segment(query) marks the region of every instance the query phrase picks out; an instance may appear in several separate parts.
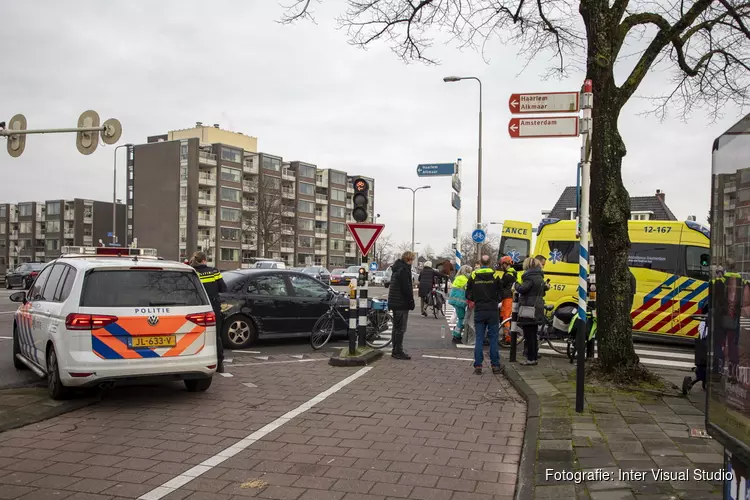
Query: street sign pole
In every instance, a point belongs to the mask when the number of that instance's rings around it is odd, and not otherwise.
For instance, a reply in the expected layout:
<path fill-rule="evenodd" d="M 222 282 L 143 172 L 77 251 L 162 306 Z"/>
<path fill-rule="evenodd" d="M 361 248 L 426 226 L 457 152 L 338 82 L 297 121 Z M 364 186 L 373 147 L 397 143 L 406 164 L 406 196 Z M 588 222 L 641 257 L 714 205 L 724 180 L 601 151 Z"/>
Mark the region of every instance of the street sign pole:
<path fill-rule="evenodd" d="M 586 332 L 587 328 L 588 286 L 589 258 L 589 232 L 590 180 L 592 126 L 592 109 L 593 103 L 592 80 L 585 80 L 582 96 L 583 105 L 582 132 L 583 143 L 581 151 L 580 241 L 578 301 L 578 319 L 576 344 L 577 352 L 576 387 L 576 413 L 582 413 L 584 405 L 585 359 Z"/>
<path fill-rule="evenodd" d="M 455 250 L 457 267 L 460 267 L 461 243 L 461 206 L 460 203 L 456 211 L 456 245 Z M 454 174 L 457 179 L 458 193 L 460 197 L 461 181 L 462 163 L 462 159 L 458 157 L 457 162 L 456 173 Z M 458 271 L 458 268 L 455 270 Z"/>

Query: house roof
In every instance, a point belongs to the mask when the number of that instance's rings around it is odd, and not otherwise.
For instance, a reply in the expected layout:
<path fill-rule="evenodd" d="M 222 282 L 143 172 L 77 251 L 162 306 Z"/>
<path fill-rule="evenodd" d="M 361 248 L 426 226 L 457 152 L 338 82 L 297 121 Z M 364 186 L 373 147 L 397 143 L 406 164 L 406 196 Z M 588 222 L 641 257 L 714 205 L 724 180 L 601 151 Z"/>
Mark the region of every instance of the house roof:
<path fill-rule="evenodd" d="M 673 213 L 666 204 L 664 200 L 664 193 L 660 193 L 649 196 L 630 197 L 631 208 L 631 212 L 652 212 L 650 219 L 657 220 L 669 220 L 676 221 L 677 219 Z M 577 199 L 575 186 L 568 186 L 564 190 L 548 217 L 560 219 L 570 219 L 570 209 L 575 209 Z"/>

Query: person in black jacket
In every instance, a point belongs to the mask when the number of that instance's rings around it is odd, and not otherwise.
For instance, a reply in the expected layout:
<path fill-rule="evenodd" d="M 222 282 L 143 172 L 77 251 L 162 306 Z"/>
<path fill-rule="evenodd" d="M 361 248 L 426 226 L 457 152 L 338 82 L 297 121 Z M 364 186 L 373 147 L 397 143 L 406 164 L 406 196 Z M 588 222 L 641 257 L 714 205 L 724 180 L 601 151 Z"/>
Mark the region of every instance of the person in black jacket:
<path fill-rule="evenodd" d="M 490 259 L 489 255 L 483 255 L 480 260 L 482 267 L 472 272 L 466 286 L 466 298 L 474 303 L 474 324 L 476 333 L 474 355 L 474 373 L 478 375 L 482 373 L 484 340 L 486 331 L 489 338 L 490 358 L 493 374 L 502 374 L 499 352 L 499 318 L 498 309 L 502 292 L 502 283 L 501 279 L 490 266 Z"/>
<path fill-rule="evenodd" d="M 403 360 L 408 360 L 412 358 L 403 350 L 403 341 L 407 326 L 409 311 L 414 310 L 415 305 L 412 280 L 411 267 L 415 257 L 414 253 L 407 251 L 392 265 L 392 273 L 388 296 L 388 307 L 393 313 L 393 326 L 392 330 L 393 340 L 392 358 Z"/>
<path fill-rule="evenodd" d="M 443 280 L 449 279 L 450 277 L 432 268 L 432 261 L 426 261 L 421 272 L 420 272 L 418 280 L 418 291 L 420 299 L 421 310 L 422 316 L 427 316 L 426 308 L 427 304 L 427 300 L 435 284 L 439 284 Z"/>
<path fill-rule="evenodd" d="M 527 359 L 519 364 L 523 365 L 536 365 L 538 357 L 537 332 L 543 313 L 545 284 L 540 262 L 534 258 L 527 258 L 523 264 L 522 284 L 515 284 L 515 290 L 519 294 L 517 323 L 523 330 Z"/>
<path fill-rule="evenodd" d="M 193 256 L 191 263 L 206 291 L 216 318 L 216 343 L 218 364 L 217 365 L 217 373 L 224 373 L 224 353 L 222 339 L 222 321 L 221 300 L 219 294 L 227 291 L 227 287 L 219 270 L 207 265 L 207 258 L 205 252 L 196 252 Z"/>

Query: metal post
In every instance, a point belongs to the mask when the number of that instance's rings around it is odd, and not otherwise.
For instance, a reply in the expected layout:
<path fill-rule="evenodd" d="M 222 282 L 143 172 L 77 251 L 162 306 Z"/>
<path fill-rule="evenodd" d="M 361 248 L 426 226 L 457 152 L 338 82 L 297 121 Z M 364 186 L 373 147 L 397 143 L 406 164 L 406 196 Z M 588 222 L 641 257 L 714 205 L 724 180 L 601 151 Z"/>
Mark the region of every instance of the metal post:
<path fill-rule="evenodd" d="M 592 113 L 593 97 L 591 80 L 585 80 L 582 96 L 582 106 L 583 114 L 581 130 L 583 140 L 581 167 L 580 245 L 579 263 L 578 310 L 578 319 L 576 344 L 577 354 L 576 393 L 576 413 L 582 413 L 584 405 L 585 359 L 586 354 L 585 350 L 586 342 L 588 294 L 589 250 L 590 169 L 592 128 Z"/>
<path fill-rule="evenodd" d="M 510 333 L 511 341 L 509 357 L 509 362 L 516 362 L 517 358 L 517 338 L 518 332 L 517 328 L 518 302 L 518 294 L 513 293 L 513 298 L 512 305 L 511 326 Z"/>
<path fill-rule="evenodd" d="M 478 156 L 478 185 L 477 208 L 477 229 L 481 229 L 482 213 L 482 120 L 482 82 L 477 78 L 476 79 L 479 84 L 479 133 Z M 481 243 L 477 243 L 476 247 L 477 261 L 481 260 Z"/>
<path fill-rule="evenodd" d="M 413 253 L 415 249 L 415 209 L 416 205 L 415 203 L 416 191 L 418 190 L 412 190 L 413 198 L 413 203 L 412 224 L 412 231 L 411 252 Z"/>
<path fill-rule="evenodd" d="M 456 270 L 457 272 L 461 265 L 461 214 L 460 203 L 459 207 L 456 211 L 456 258 L 457 268 Z M 462 177 L 461 175 L 462 169 L 462 159 L 458 157 L 457 162 L 457 170 L 458 168 L 457 177 L 460 185 Z"/>
<path fill-rule="evenodd" d="M 349 353 L 352 355 L 356 354 L 356 349 L 357 319 L 358 313 L 357 309 L 356 290 L 356 283 L 353 289 L 350 285 L 349 315 L 349 327 L 348 331 Z"/>
<path fill-rule="evenodd" d="M 116 243 L 117 239 L 116 232 L 116 219 L 117 199 L 116 195 L 117 181 L 116 174 L 117 176 L 117 150 L 123 147 L 127 147 L 129 145 L 122 145 L 115 147 L 114 151 L 113 170 L 113 198 L 112 205 L 113 203 L 112 212 L 112 244 Z"/>

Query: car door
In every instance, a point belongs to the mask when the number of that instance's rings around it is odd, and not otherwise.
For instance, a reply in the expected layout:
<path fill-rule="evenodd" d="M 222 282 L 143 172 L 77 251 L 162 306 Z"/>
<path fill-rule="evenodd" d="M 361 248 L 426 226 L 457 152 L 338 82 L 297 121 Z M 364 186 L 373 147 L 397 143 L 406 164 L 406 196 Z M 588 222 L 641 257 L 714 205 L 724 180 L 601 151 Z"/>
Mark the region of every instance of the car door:
<path fill-rule="evenodd" d="M 294 322 L 294 333 L 308 335 L 312 332 L 313 327 L 316 321 L 328 310 L 330 297 L 329 288 L 316 279 L 303 274 L 298 274 L 294 273 L 287 276 L 291 286 L 295 311 L 298 319 Z"/>
<path fill-rule="evenodd" d="M 34 283 L 27 293 L 27 302 L 23 306 L 30 325 L 27 332 L 27 351 L 21 350 L 31 355 L 30 359 L 42 368 L 46 369 L 46 361 L 44 358 L 44 347 L 47 341 L 47 333 L 48 323 L 46 313 L 44 295 L 43 295 L 46 284 L 54 265 L 50 265 L 45 267 L 37 277 Z"/>
<path fill-rule="evenodd" d="M 698 334 L 699 321 L 693 320 L 692 315 L 701 313 L 707 299 L 710 275 L 710 256 L 708 248 L 691 245 L 682 245 L 681 249 L 684 265 L 681 271 L 684 275 L 684 284 L 675 298 L 673 306 L 673 324 L 671 334 L 696 338 Z"/>
<path fill-rule="evenodd" d="M 63 304 L 61 300 L 61 293 L 71 266 L 61 263 L 56 263 L 52 269 L 47 280 L 42 294 L 42 298 L 38 303 L 40 310 L 39 314 L 44 317 L 46 324 L 45 332 L 35 339 L 35 343 L 37 348 L 40 353 L 45 352 L 45 346 L 48 339 L 56 339 L 58 331 L 64 329 L 65 319 L 63 316 Z M 62 347 L 55 342 L 58 350 Z M 75 277 L 75 270 L 73 269 L 73 277 Z"/>
<path fill-rule="evenodd" d="M 13 287 L 20 286 L 22 282 L 22 274 L 24 269 L 24 265 L 17 267 L 8 277 L 9 284 Z"/>
<path fill-rule="evenodd" d="M 264 333 L 274 335 L 282 335 L 287 334 L 294 330 L 293 324 L 296 320 L 297 313 L 292 306 L 292 300 L 287 282 L 281 273 L 264 273 L 256 275 L 252 275 L 248 281 L 247 292 L 247 300 L 251 315 L 258 320 Z"/>
<path fill-rule="evenodd" d="M 632 243 L 629 252 L 629 264 L 632 272 L 636 279 L 637 290 L 631 315 L 633 322 L 633 331 L 653 334 L 669 334 L 672 328 L 674 317 L 674 304 L 676 296 L 681 292 L 682 288 L 689 287 L 690 283 L 678 274 L 678 245 L 647 242 L 649 243 Z"/>

